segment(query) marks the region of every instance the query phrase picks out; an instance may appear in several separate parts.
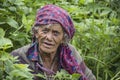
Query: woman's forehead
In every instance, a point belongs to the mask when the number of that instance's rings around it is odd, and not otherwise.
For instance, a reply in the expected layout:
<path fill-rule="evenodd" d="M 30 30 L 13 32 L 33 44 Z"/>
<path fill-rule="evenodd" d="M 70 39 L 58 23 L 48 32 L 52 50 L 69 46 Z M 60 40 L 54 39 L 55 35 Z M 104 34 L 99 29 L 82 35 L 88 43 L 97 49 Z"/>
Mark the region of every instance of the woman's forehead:
<path fill-rule="evenodd" d="M 58 23 L 54 24 L 50 24 L 44 25 L 39 26 L 43 29 L 45 28 L 50 29 L 59 30 L 63 30 L 61 25 Z"/>
<path fill-rule="evenodd" d="M 45 28 L 53 28 L 51 27 L 58 28 L 62 28 L 62 26 L 58 23 L 54 24 L 48 24 L 40 25 L 40 27 Z"/>

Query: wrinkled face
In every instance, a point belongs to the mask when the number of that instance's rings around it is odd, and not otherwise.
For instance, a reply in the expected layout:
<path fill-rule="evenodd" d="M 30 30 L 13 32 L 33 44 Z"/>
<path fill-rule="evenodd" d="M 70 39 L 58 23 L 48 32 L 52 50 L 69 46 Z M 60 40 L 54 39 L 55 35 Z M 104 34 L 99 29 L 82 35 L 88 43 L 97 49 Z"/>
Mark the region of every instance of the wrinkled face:
<path fill-rule="evenodd" d="M 63 30 L 61 26 L 62 25 L 55 23 L 57 24 L 43 25 L 38 28 L 38 33 L 35 34 L 35 35 L 38 40 L 39 44 L 39 48 L 41 52 L 46 53 L 56 53 L 57 49 L 62 42 L 63 40 Z"/>

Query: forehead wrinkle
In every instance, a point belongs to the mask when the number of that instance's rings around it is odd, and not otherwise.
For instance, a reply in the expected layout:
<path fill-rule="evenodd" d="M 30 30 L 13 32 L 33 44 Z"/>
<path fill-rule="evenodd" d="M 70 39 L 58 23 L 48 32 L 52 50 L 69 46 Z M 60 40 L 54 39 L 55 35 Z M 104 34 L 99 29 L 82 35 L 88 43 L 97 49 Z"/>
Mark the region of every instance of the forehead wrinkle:
<path fill-rule="evenodd" d="M 60 27 L 62 30 L 62 26 L 59 24 L 60 25 L 56 24 L 51 24 L 47 26 L 45 26 L 49 28 L 50 27 Z"/>
<path fill-rule="evenodd" d="M 52 29 L 54 30 L 52 31 L 58 31 L 58 32 L 62 31 L 63 32 L 62 26 L 60 25 L 54 25 L 51 27 L 56 27 Z M 58 28 L 57 29 L 57 27 L 58 27 Z"/>

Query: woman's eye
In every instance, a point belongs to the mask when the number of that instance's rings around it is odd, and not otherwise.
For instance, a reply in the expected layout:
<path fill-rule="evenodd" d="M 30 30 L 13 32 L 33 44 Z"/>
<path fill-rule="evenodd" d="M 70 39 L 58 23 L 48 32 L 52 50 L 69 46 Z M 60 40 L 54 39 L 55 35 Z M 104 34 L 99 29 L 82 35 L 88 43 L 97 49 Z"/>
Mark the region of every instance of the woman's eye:
<path fill-rule="evenodd" d="M 43 33 L 47 33 L 49 31 L 46 30 L 42 30 Z"/>
<path fill-rule="evenodd" d="M 59 32 L 55 31 L 54 30 L 54 35 L 57 36 L 59 35 Z"/>

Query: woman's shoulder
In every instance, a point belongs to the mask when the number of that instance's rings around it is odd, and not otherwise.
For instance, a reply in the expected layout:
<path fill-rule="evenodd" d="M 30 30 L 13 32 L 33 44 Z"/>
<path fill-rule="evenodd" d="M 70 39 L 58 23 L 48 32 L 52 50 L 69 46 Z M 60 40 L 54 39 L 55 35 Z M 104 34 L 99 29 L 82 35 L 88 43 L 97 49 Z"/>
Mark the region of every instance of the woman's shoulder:
<path fill-rule="evenodd" d="M 30 46 L 30 44 L 27 45 L 12 51 L 11 54 L 11 55 L 15 57 L 16 55 L 18 58 L 19 62 L 17 63 L 22 63 L 27 64 L 31 62 L 27 59 L 27 58 L 26 54 Z"/>
<path fill-rule="evenodd" d="M 73 45 L 69 43 L 68 45 L 71 50 L 76 50 L 75 47 L 74 45 L 73 47 Z"/>
<path fill-rule="evenodd" d="M 14 56 L 17 56 L 23 54 L 25 54 L 26 53 L 30 46 L 30 44 L 26 45 L 17 49 L 14 50 L 10 53 Z"/>
<path fill-rule="evenodd" d="M 73 44 L 68 44 L 68 45 L 72 52 L 72 55 L 76 58 L 79 63 L 81 63 L 83 60 L 80 54 L 75 47 L 76 46 L 71 45 Z"/>

